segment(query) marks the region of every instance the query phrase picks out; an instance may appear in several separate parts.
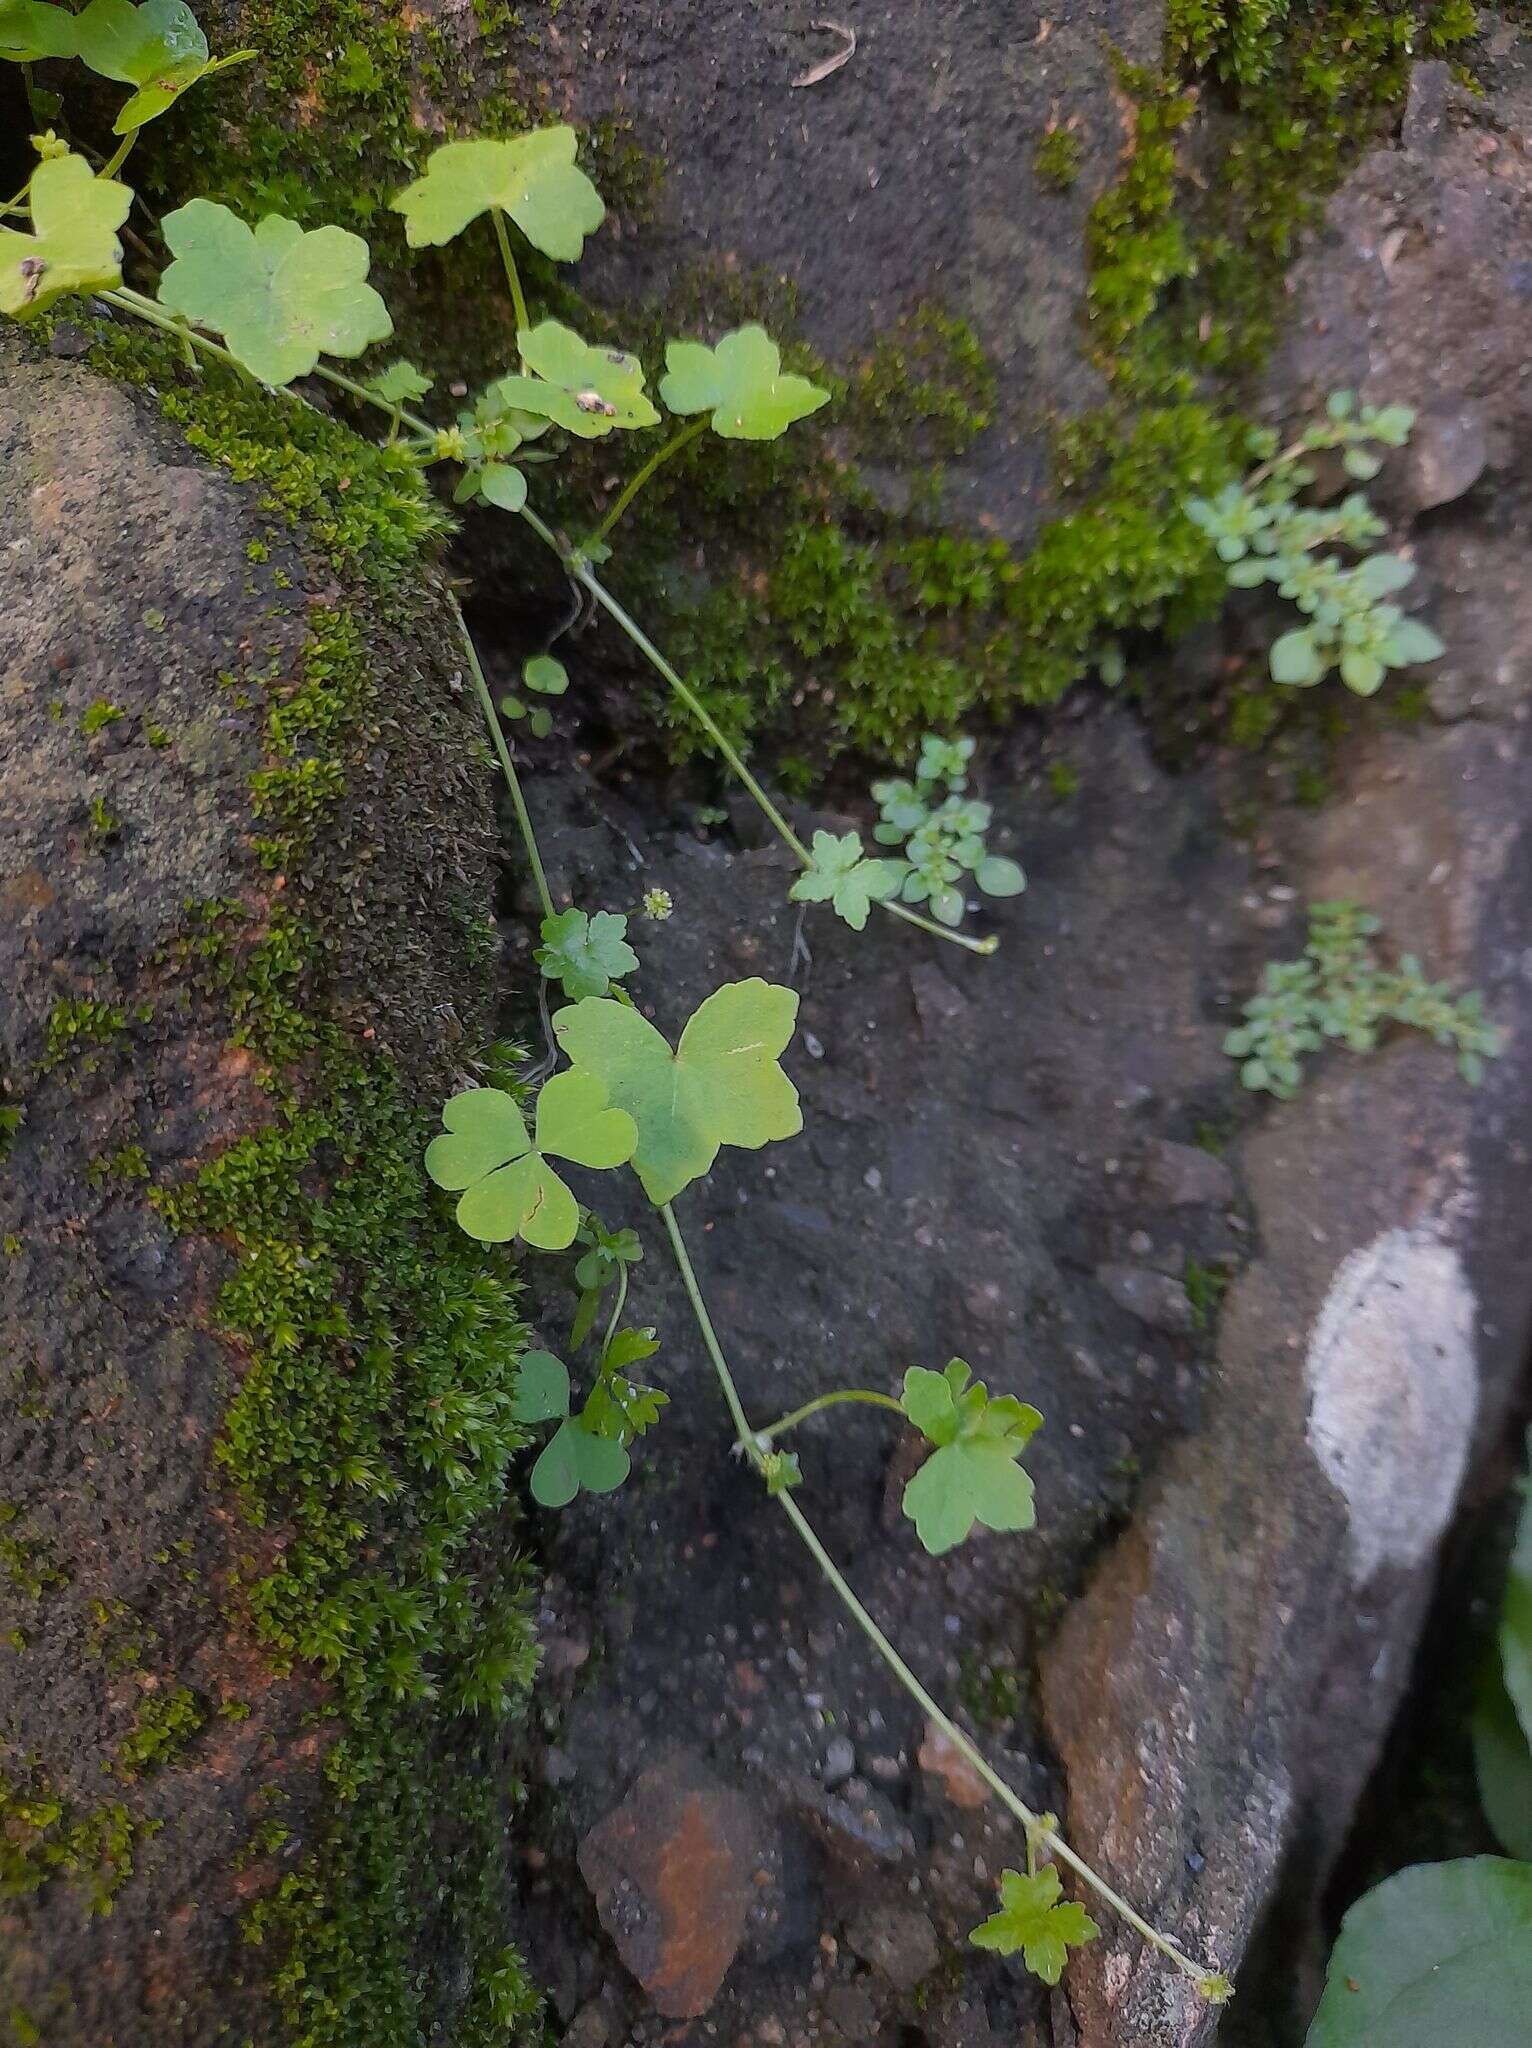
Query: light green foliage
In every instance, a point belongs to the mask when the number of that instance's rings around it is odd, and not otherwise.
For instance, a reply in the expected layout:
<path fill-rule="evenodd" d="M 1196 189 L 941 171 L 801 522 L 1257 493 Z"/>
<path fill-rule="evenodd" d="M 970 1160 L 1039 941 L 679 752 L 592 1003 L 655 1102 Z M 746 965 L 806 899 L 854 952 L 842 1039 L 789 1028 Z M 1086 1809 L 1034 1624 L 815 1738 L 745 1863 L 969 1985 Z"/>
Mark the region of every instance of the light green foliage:
<path fill-rule="evenodd" d="M 1499 1640 L 1506 1686 L 1528 1739 L 1532 1742 L 1532 1478 L 1524 1486 L 1527 1498 L 1511 1560 Z"/>
<path fill-rule="evenodd" d="M 752 323 L 723 336 L 714 348 L 692 341 L 673 341 L 666 346 L 667 371 L 660 385 L 661 400 L 671 412 L 682 415 L 709 413 L 711 430 L 727 439 L 774 440 L 796 421 L 812 414 L 828 401 L 829 393 L 803 377 L 782 371 L 780 349 L 761 326 Z"/>
<path fill-rule="evenodd" d="M 159 296 L 167 310 L 221 335 L 230 351 L 259 381 L 279 387 L 313 371 L 322 354 L 354 357 L 392 333 L 392 320 L 379 294 L 365 281 L 371 257 L 365 240 L 333 226 L 307 231 L 283 216 L 267 215 L 253 230 L 226 207 L 198 198 L 166 217 L 161 227 L 174 259 L 161 276 Z"/>
<path fill-rule="evenodd" d="M 211 59 L 206 38 L 185 0 L 148 0 L 137 6 L 130 0 L 93 0 L 76 19 L 74 53 L 98 75 L 138 87 L 116 118 L 113 132 L 125 136 L 167 112 L 186 89 L 202 79 L 252 58 L 256 52 L 244 49 L 216 60 Z"/>
<path fill-rule="evenodd" d="M 1490 1856 L 1406 1868 L 1368 1893 L 1347 1912 L 1329 1963 L 1325 1990 L 1305 2048 L 1487 2048 L 1525 2048 L 1532 1997 L 1532 1866 Z"/>
<path fill-rule="evenodd" d="M 629 1443 L 656 1423 L 668 1397 L 655 1389 L 638 1385 L 626 1376 L 626 1366 L 652 1355 L 658 1348 L 651 1330 L 619 1331 L 604 1351 L 598 1377 L 579 1415 L 571 1413 L 571 1384 L 567 1367 L 555 1355 L 538 1350 L 524 1355 L 515 1411 L 518 1420 L 531 1424 L 556 1420 L 560 1425 L 535 1462 L 529 1482 L 533 1496 L 543 1507 L 564 1507 L 582 1491 L 596 1494 L 610 1492 L 622 1484 L 630 1471 Z"/>
<path fill-rule="evenodd" d="M 790 886 L 789 897 L 798 902 L 830 902 L 835 913 L 857 932 L 865 927 L 872 903 L 897 895 L 909 872 L 906 862 L 864 857 L 860 835 L 854 831 L 840 836 L 816 829 L 812 844 L 813 865 Z"/>
<path fill-rule="evenodd" d="M 580 1294 L 570 1335 L 570 1346 L 577 1349 L 590 1333 L 607 1289 L 625 1274 L 626 1268 L 642 1260 L 643 1250 L 636 1232 L 628 1228 L 611 1233 L 593 1212 L 583 1214 L 576 1241 L 585 1248 L 575 1267 L 574 1279 Z"/>
<path fill-rule="evenodd" d="M 1387 672 L 1440 658 L 1444 646 L 1432 631 L 1387 600 L 1413 581 L 1415 566 L 1398 555 L 1362 553 L 1385 529 L 1363 494 L 1354 492 L 1337 505 L 1313 508 L 1298 503 L 1299 495 L 1316 477 L 1306 457 L 1339 449 L 1347 475 L 1365 482 L 1382 468 L 1376 448 L 1404 446 L 1415 418 L 1407 406 L 1358 407 L 1353 393 L 1332 393 L 1324 418 L 1309 425 L 1294 445 L 1282 451 L 1266 429 L 1250 435 L 1250 452 L 1260 460 L 1245 483 L 1229 483 L 1211 499 L 1190 499 L 1185 513 L 1212 541 L 1232 587 L 1249 588 L 1272 582 L 1310 621 L 1279 636 L 1270 652 L 1272 680 L 1301 688 L 1317 684 L 1336 666 L 1348 688 L 1363 696 L 1377 692 Z M 1362 556 L 1353 564 L 1324 551 L 1334 543 Z"/>
<path fill-rule="evenodd" d="M 456 1211 L 461 1228 L 482 1242 L 499 1243 L 518 1236 L 541 1250 L 561 1250 L 574 1241 L 580 1218 L 575 1198 L 546 1157 L 547 1152 L 587 1167 L 606 1168 L 630 1158 L 638 1135 L 633 1120 L 623 1109 L 609 1106 L 605 1085 L 592 1073 L 563 1072 L 549 1079 L 538 1096 L 535 1146 L 514 1097 L 500 1089 L 474 1089 L 449 1099 L 442 1112 L 447 1134 L 434 1139 L 426 1151 L 426 1170 L 439 1187 L 463 1192 Z"/>
<path fill-rule="evenodd" d="M 934 916 L 946 925 L 958 926 L 964 914 L 963 877 L 968 874 L 985 894 L 1003 898 L 1023 891 L 1026 877 L 1017 862 L 989 854 L 984 839 L 992 818 L 992 806 L 969 796 L 967 771 L 976 746 L 971 738 L 946 740 L 928 733 L 922 741 L 914 780 L 890 779 L 872 784 L 872 794 L 880 806 L 880 821 L 873 834 L 880 844 L 903 847 L 898 894 L 910 903 L 928 903 Z"/>
<path fill-rule="evenodd" d="M 975 1521 L 995 1531 L 1017 1531 L 1031 1528 L 1035 1520 L 1033 1485 L 1016 1461 L 1043 1420 L 1038 1410 L 1008 1395 L 991 1398 L 982 1382 L 971 1382 L 970 1368 L 962 1359 L 952 1359 L 941 1374 L 913 1366 L 905 1375 L 901 1405 L 907 1417 L 935 1448 L 905 1490 L 902 1505 L 925 1549 L 936 1556 L 965 1541 Z"/>
<path fill-rule="evenodd" d="M 130 1781 L 175 1760 L 205 1724 L 206 1712 L 193 1691 L 182 1684 L 164 1693 L 146 1694 L 135 1713 L 132 1729 L 117 1747 L 112 1765 L 118 1776 Z"/>
<path fill-rule="evenodd" d="M 660 416 L 644 392 L 644 371 L 636 358 L 619 350 L 590 345 L 564 324 L 549 318 L 518 336 L 519 351 L 530 375 L 505 377 L 490 387 L 490 396 L 508 411 L 520 410 L 536 418 L 544 418 L 583 439 L 598 439 L 616 430 L 645 428 L 657 424 Z"/>
<path fill-rule="evenodd" d="M 1050 126 L 1039 141 L 1034 152 L 1033 163 L 1035 173 L 1040 183 L 1055 191 L 1066 191 L 1076 183 L 1084 164 L 1084 145 L 1080 136 L 1072 127 L 1066 126 Z"/>
<path fill-rule="evenodd" d="M 412 404 L 428 395 L 434 387 L 434 380 L 423 373 L 409 360 L 399 360 L 367 380 L 366 388 L 385 405 L 391 408 Z"/>
<path fill-rule="evenodd" d="M 575 164 L 577 137 L 571 127 L 559 125 L 508 141 L 483 139 L 444 143 L 428 160 L 425 174 L 403 190 L 392 204 L 404 217 L 407 240 L 412 248 L 449 242 L 477 217 L 493 208 L 510 217 L 535 248 L 556 261 L 571 262 L 581 257 L 585 239 L 601 225 L 606 210 L 592 182 Z"/>
<path fill-rule="evenodd" d="M 27 64 L 50 58 L 67 58 L 77 53 L 77 21 L 64 7 L 41 0 L 0 0 L 0 58 Z"/>
<path fill-rule="evenodd" d="M 1392 969 L 1379 960 L 1374 944 L 1380 921 L 1352 902 L 1335 902 L 1311 906 L 1308 943 L 1300 960 L 1266 966 L 1260 992 L 1242 1007 L 1246 1022 L 1226 1034 L 1223 1051 L 1240 1060 L 1243 1086 L 1289 1099 L 1302 1080 L 1301 1057 L 1334 1040 L 1356 1053 L 1374 1050 L 1385 1025 L 1395 1023 L 1424 1031 L 1438 1044 L 1457 1048 L 1460 1073 L 1473 1086 L 1483 1078 L 1483 1061 L 1500 1054 L 1500 1033 L 1483 1019 L 1482 1000 L 1476 992 L 1454 999 L 1445 984 L 1428 983 L 1415 956 L 1403 955 Z"/>
<path fill-rule="evenodd" d="M 1027 1970 L 1050 1986 L 1059 1984 L 1071 1948 L 1081 1947 L 1096 1939 L 1101 1929 L 1080 1905 L 1062 1899 L 1062 1887 L 1056 1870 L 1050 1863 L 1032 1876 L 1006 1869 L 1000 1879 L 1001 1909 L 970 1933 L 971 1944 L 1006 1956 L 1021 1953 Z"/>
<path fill-rule="evenodd" d="M 98 698 L 87 708 L 80 721 L 80 731 L 88 738 L 122 720 L 126 715 L 122 708 L 113 704 L 108 699 Z"/>
<path fill-rule="evenodd" d="M 1522 1481 L 1524 1504 L 1509 1567 L 1494 1653 L 1480 1679 L 1473 1726 L 1474 1749 L 1482 1803 L 1496 1833 L 1510 1854 L 1532 1859 L 1532 1474 Z"/>
<path fill-rule="evenodd" d="M 566 668 L 556 657 L 545 653 L 528 659 L 522 666 L 522 680 L 525 687 L 537 693 L 555 696 L 562 695 L 567 691 L 569 679 Z"/>
<path fill-rule="evenodd" d="M 638 958 L 626 941 L 627 917 L 609 912 L 588 913 L 572 909 L 543 920 L 540 929 L 543 944 L 533 954 L 545 977 L 561 984 L 566 996 L 573 1000 L 607 995 L 613 981 L 619 981 L 638 969 Z"/>
<path fill-rule="evenodd" d="M 631 1163 L 652 1203 L 664 1205 L 709 1169 L 723 1143 L 751 1149 L 797 1134 L 802 1124 L 797 1093 L 777 1062 L 794 1029 L 799 998 L 794 991 L 753 978 L 724 986 L 705 999 L 684 1028 L 676 1051 L 636 1010 L 612 1000 L 588 999 L 560 1012 L 553 1022 L 556 1038 L 577 1072 L 598 1078 L 612 1103 L 632 1116 L 638 1131 Z"/>
<path fill-rule="evenodd" d="M 32 174 L 28 193 L 31 233 L 0 225 L 0 310 L 24 321 L 45 311 L 62 297 L 110 288 L 121 282 L 121 247 L 117 235 L 131 208 L 132 194 L 123 184 L 96 177 L 83 157 L 67 154 L 42 160 Z"/>

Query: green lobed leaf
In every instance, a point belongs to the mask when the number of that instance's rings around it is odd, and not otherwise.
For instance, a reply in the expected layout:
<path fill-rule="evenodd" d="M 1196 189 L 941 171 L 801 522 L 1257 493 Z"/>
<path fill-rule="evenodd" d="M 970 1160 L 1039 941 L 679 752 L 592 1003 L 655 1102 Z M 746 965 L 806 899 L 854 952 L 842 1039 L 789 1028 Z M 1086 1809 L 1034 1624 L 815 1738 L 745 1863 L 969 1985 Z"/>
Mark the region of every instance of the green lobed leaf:
<path fill-rule="evenodd" d="M 557 1014 L 554 1033 L 576 1069 L 598 1075 L 613 1102 L 634 1117 L 638 1135 L 632 1163 L 652 1203 L 663 1205 L 709 1168 L 723 1143 L 753 1149 L 797 1133 L 803 1126 L 797 1093 L 777 1062 L 795 1028 L 797 993 L 754 978 L 722 987 L 702 1003 L 684 1028 L 676 1051 L 634 1008 L 610 1000 L 586 999 Z"/>
<path fill-rule="evenodd" d="M 554 260 L 568 262 L 580 258 L 586 237 L 600 226 L 606 212 L 596 188 L 575 163 L 577 140 L 574 129 L 562 124 L 507 141 L 483 139 L 445 143 L 429 157 L 424 175 L 405 188 L 392 203 L 405 219 L 407 242 L 414 248 L 450 241 L 477 217 L 495 207 L 511 218 L 536 248 Z"/>
<path fill-rule="evenodd" d="M 62 6 L 46 4 L 46 0 L 0 0 L 0 60 L 30 63 L 52 58 L 69 58 L 77 53 L 77 20 Z"/>
<path fill-rule="evenodd" d="M 1043 1419 L 1037 1410 L 1011 1396 L 990 1397 L 982 1382 L 971 1383 L 967 1362 L 954 1358 L 940 1375 L 915 1366 L 906 1372 L 901 1399 L 905 1415 L 935 1448 L 905 1489 L 902 1506 L 927 1552 L 937 1556 L 965 1540 L 976 1521 L 996 1531 L 1020 1531 L 1034 1526 L 1035 1512 L 1032 1481 L 1016 1462 Z"/>
<path fill-rule="evenodd" d="M 511 1412 L 514 1420 L 530 1424 L 567 1416 L 570 1400 L 570 1379 L 567 1367 L 554 1354 L 541 1350 L 528 1350 L 521 1356 Z"/>
<path fill-rule="evenodd" d="M 76 20 L 74 53 L 96 74 L 140 88 L 120 111 L 114 124 L 114 134 L 130 134 L 166 112 L 188 87 L 209 76 L 254 57 L 254 50 L 242 50 L 216 60 L 211 59 L 206 38 L 186 0 L 145 0 L 141 6 L 130 0 L 92 0 Z"/>
<path fill-rule="evenodd" d="M 381 296 L 365 281 L 371 257 L 365 240 L 333 225 L 309 231 L 281 215 L 266 215 L 253 230 L 226 206 L 196 198 L 164 219 L 162 233 L 175 258 L 160 277 L 159 297 L 166 309 L 222 336 L 230 351 L 261 382 L 278 387 L 312 371 L 322 354 L 353 357 L 392 333 L 392 322 Z"/>
<path fill-rule="evenodd" d="M 566 1417 L 535 1463 L 530 1478 L 530 1491 L 541 1506 L 556 1508 L 569 1504 L 581 1491 L 600 1495 L 615 1490 L 625 1481 L 632 1467 L 628 1451 L 618 1439 L 598 1436 L 575 1417 Z"/>
<path fill-rule="evenodd" d="M 517 1236 L 538 1249 L 561 1250 L 574 1241 L 580 1216 L 574 1196 L 543 1154 L 548 1151 L 582 1165 L 601 1168 L 625 1162 L 638 1135 L 630 1117 L 607 1103 L 605 1092 L 592 1076 L 564 1072 L 549 1079 L 538 1097 L 535 1147 L 517 1102 L 504 1090 L 489 1088 L 465 1091 L 447 1102 L 442 1113 L 446 1131 L 427 1146 L 426 1172 L 438 1186 L 461 1193 L 456 1212 L 461 1229 L 483 1242 L 503 1243 Z"/>
<path fill-rule="evenodd" d="M 635 357 L 620 350 L 592 345 L 562 323 L 548 318 L 519 336 L 518 348 L 530 375 L 508 375 L 489 386 L 486 396 L 498 406 L 549 420 L 581 438 L 596 439 L 618 430 L 640 429 L 657 424 L 660 416 L 644 391 L 644 369 Z"/>
<path fill-rule="evenodd" d="M 533 955 L 544 976 L 561 984 L 566 995 L 575 1000 L 606 995 L 613 981 L 619 981 L 639 968 L 638 956 L 626 942 L 627 916 L 601 911 L 592 915 L 573 909 L 543 920 L 540 931 L 543 943 Z"/>
<path fill-rule="evenodd" d="M 791 900 L 801 902 L 830 902 L 836 914 L 854 930 L 865 929 L 871 903 L 896 895 L 909 869 L 905 861 L 864 857 L 860 836 L 854 831 L 841 836 L 816 829 L 812 845 L 813 865 L 793 882 L 788 892 Z"/>
<path fill-rule="evenodd" d="M 121 246 L 116 234 L 130 211 L 133 195 L 125 185 L 96 177 L 83 157 L 71 154 L 43 160 L 34 170 L 29 187 L 31 233 L 0 226 L 0 310 L 25 321 L 66 296 L 108 289 L 121 282 Z"/>
<path fill-rule="evenodd" d="M 971 1944 L 1006 1956 L 1020 1952 L 1028 1970 L 1050 1986 L 1059 1984 L 1071 1948 L 1084 1946 L 1099 1937 L 1100 1927 L 1080 1905 L 1062 1899 L 1062 1887 L 1055 1867 L 1049 1864 L 1032 1876 L 1006 1869 L 1000 1880 L 1001 1910 L 970 1933 Z"/>
<path fill-rule="evenodd" d="M 408 404 L 427 395 L 433 387 L 434 380 L 421 372 L 413 362 L 400 359 L 366 381 L 366 389 L 386 405 L 395 406 Z"/>
<path fill-rule="evenodd" d="M 666 352 L 667 372 L 659 386 L 662 401 L 673 414 L 685 415 L 710 412 L 712 430 L 723 438 L 766 440 L 778 438 L 793 422 L 811 414 L 828 402 L 829 393 L 802 377 L 782 371 L 780 349 L 761 326 L 752 323 L 723 336 L 714 348 L 692 341 L 669 342 Z"/>
<path fill-rule="evenodd" d="M 568 672 L 561 661 L 547 653 L 528 658 L 523 664 L 522 677 L 524 686 L 532 691 L 555 696 L 564 694 L 568 687 Z"/>
<path fill-rule="evenodd" d="M 1490 1856 L 1411 1867 L 1366 1893 L 1347 1913 L 1330 1959 L 1323 1996 L 1305 2048 L 1525 2048 L 1532 2002 L 1532 1866 Z"/>

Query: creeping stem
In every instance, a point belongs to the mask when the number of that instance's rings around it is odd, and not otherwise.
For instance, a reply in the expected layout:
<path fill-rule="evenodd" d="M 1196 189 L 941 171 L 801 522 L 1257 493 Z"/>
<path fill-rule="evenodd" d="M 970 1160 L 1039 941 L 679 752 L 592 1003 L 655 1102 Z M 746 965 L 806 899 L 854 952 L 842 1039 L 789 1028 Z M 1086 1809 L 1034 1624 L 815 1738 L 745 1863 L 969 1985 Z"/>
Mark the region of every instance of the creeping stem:
<path fill-rule="evenodd" d="M 665 463 L 706 430 L 707 420 L 705 414 L 682 428 L 669 439 L 643 464 L 626 485 L 591 537 L 598 542 L 607 536 L 642 489 Z"/>
<path fill-rule="evenodd" d="M 551 919 L 556 915 L 532 823 L 492 697 L 471 635 L 456 597 L 452 596 L 450 601 L 466 654 L 476 695 L 502 770 L 525 849 L 528 855 L 544 918 Z"/>
<path fill-rule="evenodd" d="M 1030 1844 L 1041 1843 L 1080 1876 L 1129 1925 L 1201 1988 L 1210 1983 L 1210 1974 L 1173 1941 L 1146 1921 L 1068 1845 L 1046 1818 L 1030 1809 L 991 1765 L 967 1734 L 938 1704 L 858 1598 L 791 1495 L 784 1491 L 774 1496 L 835 1593 L 888 1668 L 1022 1826 Z M 741 1442 L 749 1446 L 754 1440 L 733 1376 L 723 1353 L 671 1204 L 660 1209 L 685 1290 Z"/>
<path fill-rule="evenodd" d="M 876 1405 L 902 1415 L 904 1411 L 899 1401 L 886 1394 L 862 1389 L 845 1389 L 825 1393 L 786 1414 L 757 1432 L 757 1441 L 763 1444 L 773 1441 L 813 1415 L 833 1406 L 848 1403 Z"/>

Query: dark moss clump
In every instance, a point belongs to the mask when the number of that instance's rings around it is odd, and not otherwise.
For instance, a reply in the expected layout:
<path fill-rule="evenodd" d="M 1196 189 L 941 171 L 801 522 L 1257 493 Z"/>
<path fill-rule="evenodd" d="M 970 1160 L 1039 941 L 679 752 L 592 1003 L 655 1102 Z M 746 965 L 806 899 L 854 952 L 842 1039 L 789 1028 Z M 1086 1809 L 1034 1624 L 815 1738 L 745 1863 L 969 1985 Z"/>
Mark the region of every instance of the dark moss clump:
<path fill-rule="evenodd" d="M 1077 133 L 1066 125 L 1048 128 L 1034 150 L 1033 163 L 1034 171 L 1040 183 L 1055 191 L 1066 191 L 1075 184 L 1083 167 L 1083 145 Z"/>
<path fill-rule="evenodd" d="M 164 1692 L 146 1695 L 135 1713 L 132 1728 L 119 1744 L 113 1758 L 113 1770 L 123 1779 L 132 1780 L 175 1760 L 187 1747 L 206 1722 L 206 1710 L 190 1688 L 182 1684 Z"/>
<path fill-rule="evenodd" d="M 0 1777 L 0 1899 L 26 1897 L 58 1878 L 78 1884 L 92 1914 L 110 1914 L 115 1896 L 132 1875 L 135 1845 L 155 1831 L 159 1823 L 136 1820 L 121 1803 L 113 1802 L 85 1812 L 70 1807 L 35 1772 L 23 1779 Z"/>

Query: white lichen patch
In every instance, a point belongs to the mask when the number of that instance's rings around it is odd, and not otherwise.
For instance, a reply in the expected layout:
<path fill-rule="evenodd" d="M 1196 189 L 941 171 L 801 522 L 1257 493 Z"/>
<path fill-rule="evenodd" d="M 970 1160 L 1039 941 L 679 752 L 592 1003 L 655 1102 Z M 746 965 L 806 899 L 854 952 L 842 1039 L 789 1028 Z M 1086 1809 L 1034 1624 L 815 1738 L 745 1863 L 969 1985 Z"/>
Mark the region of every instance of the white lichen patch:
<path fill-rule="evenodd" d="M 1428 1227 L 1390 1229 L 1340 1263 L 1314 1328 L 1305 1365 L 1309 1394 L 1308 1441 L 1322 1469 L 1342 1496 L 1350 1518 L 1351 1564 L 1356 1582 L 1366 1582 L 1382 1565 L 1416 1566 L 1432 1553 L 1454 1509 L 1468 1454 L 1479 1394 L 1475 1340 L 1476 1302 L 1458 1251 Z"/>

